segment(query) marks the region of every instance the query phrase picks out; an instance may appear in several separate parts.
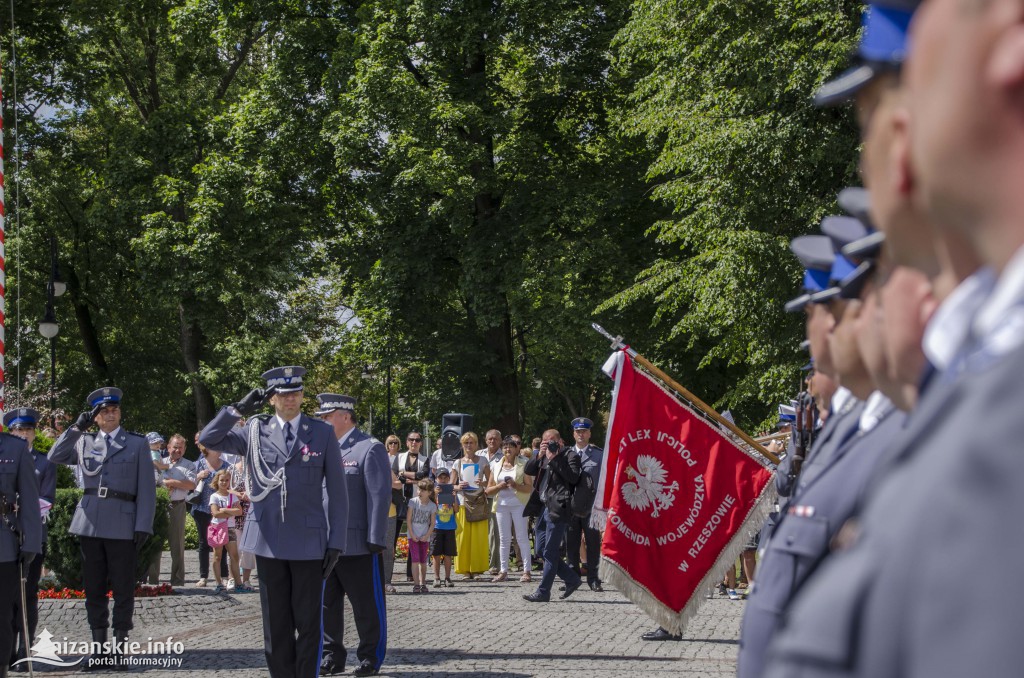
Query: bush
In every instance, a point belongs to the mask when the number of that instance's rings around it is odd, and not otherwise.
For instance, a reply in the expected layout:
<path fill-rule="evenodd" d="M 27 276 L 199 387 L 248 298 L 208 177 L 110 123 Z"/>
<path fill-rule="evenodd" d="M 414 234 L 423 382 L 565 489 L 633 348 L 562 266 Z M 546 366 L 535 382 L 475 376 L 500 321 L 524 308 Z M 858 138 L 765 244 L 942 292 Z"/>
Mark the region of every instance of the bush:
<path fill-rule="evenodd" d="M 190 519 L 192 515 L 186 516 L 185 533 L 185 546 L 186 550 L 198 549 L 199 545 L 199 540 L 198 529 L 194 520 L 195 519 Z"/>
<path fill-rule="evenodd" d="M 76 507 L 82 496 L 82 490 L 65 488 L 57 490 L 56 500 L 50 512 L 47 525 L 48 545 L 45 566 L 50 569 L 60 586 L 78 589 L 82 588 L 81 575 L 81 555 L 78 537 L 68 532 Z M 157 489 L 155 517 L 153 525 L 154 533 L 144 544 L 137 560 L 136 582 L 143 578 L 148 568 L 149 559 L 161 550 L 167 535 L 169 526 L 168 509 L 168 495 L 164 488 Z"/>

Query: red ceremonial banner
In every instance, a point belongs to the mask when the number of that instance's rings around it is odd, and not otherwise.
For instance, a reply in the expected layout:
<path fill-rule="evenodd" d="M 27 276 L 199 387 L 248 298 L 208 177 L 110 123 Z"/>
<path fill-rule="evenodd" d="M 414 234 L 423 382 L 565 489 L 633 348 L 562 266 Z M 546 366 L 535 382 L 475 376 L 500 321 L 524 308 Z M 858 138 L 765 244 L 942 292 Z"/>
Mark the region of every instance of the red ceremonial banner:
<path fill-rule="evenodd" d="M 748 540 L 760 528 L 775 499 L 772 471 L 760 456 L 737 445 L 714 424 L 675 398 L 657 380 L 635 368 L 628 354 L 621 351 L 616 354 L 615 389 L 594 515 L 605 516 L 601 571 L 604 577 L 668 631 L 679 634 L 704 600 L 708 588 L 716 584 Z"/>

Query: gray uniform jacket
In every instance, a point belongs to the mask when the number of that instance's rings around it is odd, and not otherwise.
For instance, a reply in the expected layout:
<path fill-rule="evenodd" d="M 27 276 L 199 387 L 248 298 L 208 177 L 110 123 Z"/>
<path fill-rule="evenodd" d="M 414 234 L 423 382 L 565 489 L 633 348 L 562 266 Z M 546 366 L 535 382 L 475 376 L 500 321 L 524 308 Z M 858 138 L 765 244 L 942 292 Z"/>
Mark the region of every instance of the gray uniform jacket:
<path fill-rule="evenodd" d="M 99 471 L 95 476 L 82 472 L 83 489 L 113 492 L 134 496 L 134 500 L 89 494 L 83 495 L 75 511 L 69 532 L 80 536 L 110 539 L 133 539 L 135 531 L 152 534 L 155 509 L 155 491 L 151 453 L 145 437 L 120 428 L 110 442 L 110 448 L 102 462 L 97 462 L 86 453 L 84 460 L 85 472 Z M 71 426 L 56 441 L 48 455 L 50 462 L 74 466 L 79 466 L 79 449 L 90 450 L 99 434 L 84 434 Z"/>
<path fill-rule="evenodd" d="M 0 433 L 0 491 L 6 504 L 5 511 L 16 502 L 20 508 L 17 516 L 10 514 L 3 517 L 0 523 L 0 562 L 11 562 L 17 560 L 21 551 L 37 554 L 41 552 L 42 529 L 41 518 L 38 508 L 39 502 L 38 483 L 31 454 L 24 440 L 6 433 Z M 23 534 L 23 542 L 19 545 L 18 537 L 10 528 L 7 520 Z"/>
<path fill-rule="evenodd" d="M 768 676 L 834 676 L 959 678 L 965 676 L 1019 676 L 1024 666 L 1024 643 L 1020 643 L 1020 629 L 1024 627 L 1024 591 L 1020 587 L 978 586 L 976 582 L 995 570 L 1024 571 L 1024 545 L 1014 532 L 1024 513 L 1024 470 L 1020 430 L 1024 349 L 1017 349 L 986 371 L 928 389 L 883 462 L 883 472 L 872 487 L 859 520 L 859 536 L 851 546 L 830 558 L 791 605 L 785 626 L 769 648 Z"/>
<path fill-rule="evenodd" d="M 390 458 L 382 442 L 355 428 L 343 442 L 341 448 L 341 463 L 343 467 L 348 496 L 347 538 L 345 556 L 369 554 L 368 543 L 384 547 L 387 540 L 386 536 L 391 498 L 391 484 L 392 480 Z"/>
<path fill-rule="evenodd" d="M 331 426 L 320 420 L 300 415 L 295 440 L 289 449 L 285 449 L 284 433 L 274 416 L 255 416 L 243 429 L 235 426 L 240 418 L 233 408 L 224 407 L 200 434 L 200 443 L 215 450 L 246 456 L 246 468 L 251 482 L 253 478 L 254 451 L 249 446 L 249 426 L 257 426 L 259 443 L 268 473 L 274 473 L 283 467 L 286 480 L 282 498 L 282 487 L 274 488 L 260 501 L 253 501 L 243 529 L 241 549 L 263 557 L 288 560 L 305 560 L 322 559 L 328 548 L 344 551 L 346 542 L 346 525 L 348 506 L 347 492 L 338 444 Z M 256 496 L 262 489 L 253 481 L 251 497 Z"/>
<path fill-rule="evenodd" d="M 849 440 L 835 454 L 831 465 L 808 484 L 789 504 L 786 513 L 781 516 L 757 569 L 757 582 L 745 609 L 741 631 L 738 675 L 742 678 L 753 678 L 762 674 L 767 644 L 780 625 L 783 614 L 796 594 L 829 553 L 832 540 L 853 512 L 862 496 L 878 462 L 893 436 L 901 430 L 905 415 L 891 409 L 874 428 Z"/>
<path fill-rule="evenodd" d="M 865 405 L 864 401 L 856 400 L 852 398 L 843 409 L 830 417 L 803 464 L 795 487 L 790 496 L 796 496 L 825 469 L 830 466 L 837 452 L 858 430 L 860 416 L 864 409 Z M 827 426 L 834 417 L 835 421 L 834 426 Z"/>
<path fill-rule="evenodd" d="M 603 457 L 603 449 L 589 443 L 588 446 L 581 451 L 575 448 L 571 448 L 576 450 L 580 457 L 581 472 L 586 473 L 591 476 L 594 481 L 596 487 L 600 474 L 600 468 Z"/>

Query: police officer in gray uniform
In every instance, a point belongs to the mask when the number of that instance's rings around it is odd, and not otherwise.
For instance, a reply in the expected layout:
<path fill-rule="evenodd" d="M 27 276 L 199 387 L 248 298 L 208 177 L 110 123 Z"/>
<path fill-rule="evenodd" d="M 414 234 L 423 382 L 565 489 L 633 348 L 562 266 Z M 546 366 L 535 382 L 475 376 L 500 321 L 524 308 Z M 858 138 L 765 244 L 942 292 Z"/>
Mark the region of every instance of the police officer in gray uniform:
<path fill-rule="evenodd" d="M 322 634 L 321 613 L 324 584 L 345 546 L 347 510 L 347 491 L 336 437 L 329 424 L 301 413 L 304 367 L 274 367 L 262 375 L 267 389 L 255 388 L 238 403 L 224 407 L 200 434 L 198 442 L 213 449 L 245 456 L 246 491 L 252 503 L 241 538 L 240 548 L 255 554 L 259 573 L 266 660 L 272 678 L 309 678 L 318 674 Z M 255 412 L 269 398 L 276 414 L 252 416 L 244 427 L 235 426 L 242 416 Z"/>
<path fill-rule="evenodd" d="M 761 675 L 768 643 L 781 625 L 782 618 L 796 594 L 830 552 L 830 548 L 840 529 L 852 515 L 891 440 L 902 428 L 904 417 L 883 394 L 875 390 L 868 398 L 855 435 L 837 447 L 826 466 L 807 482 L 802 482 L 783 513 L 763 554 L 758 570 L 757 582 L 745 610 L 741 630 L 738 675 L 742 678 L 755 678 Z M 840 288 L 831 291 L 849 299 L 857 299 L 873 269 L 873 262 L 865 261 L 843 280 Z M 859 392 L 872 389 L 861 361 L 861 370 L 853 374 L 840 372 L 839 377 Z M 844 332 L 846 342 L 853 342 L 852 334 Z M 877 256 L 877 247 L 866 254 Z M 852 318 L 844 317 L 843 322 L 853 322 Z"/>
<path fill-rule="evenodd" d="M 39 506 L 38 482 L 32 457 L 24 440 L 6 433 L 0 433 L 0 615 L 0 657 L 5 658 L 0 665 L 0 675 L 6 675 L 8 662 L 14 645 L 15 629 L 21 627 L 20 604 L 22 572 L 28 573 L 33 562 L 42 550 L 42 527 Z"/>
<path fill-rule="evenodd" d="M 383 551 L 386 547 L 386 536 L 392 481 L 390 458 L 381 442 L 356 428 L 354 414 L 356 400 L 346 395 L 323 393 L 317 396 L 319 406 L 316 413 L 332 426 L 340 446 L 349 504 L 346 549 L 327 581 L 324 599 L 324 652 L 320 667 L 320 676 L 344 673 L 347 654 L 344 645 L 344 596 L 349 598 L 359 639 L 356 655 L 360 663 L 353 675 L 366 676 L 377 674 L 387 653 L 387 621 L 384 591 Z"/>
<path fill-rule="evenodd" d="M 52 463 L 78 466 L 83 478 L 83 496 L 75 511 L 70 528 L 71 533 L 79 536 L 82 555 L 82 575 L 86 598 L 85 606 L 94 643 L 105 643 L 110 624 L 107 591 L 112 590 L 114 599 L 113 614 L 114 639 L 123 643 L 132 627 L 137 552 L 152 532 L 155 509 L 155 491 L 151 454 L 145 436 L 121 429 L 121 389 L 105 387 L 88 394 L 87 403 L 92 409 L 79 415 L 75 423 L 58 438 L 48 456 Z M 112 656 L 95 655 L 87 662 L 86 669 L 126 668 L 118 662 L 118 647 Z M 84 433 L 95 422 L 100 431 L 95 434 Z"/>
<path fill-rule="evenodd" d="M 46 454 L 39 452 L 32 447 L 36 434 L 36 427 L 40 417 L 38 411 L 32 408 L 17 408 L 5 414 L 2 422 L 11 434 L 24 440 L 28 445 L 39 487 L 39 497 L 52 505 L 55 500 L 56 486 L 56 466 L 48 460 Z M 45 518 L 43 524 L 41 550 L 25 573 L 25 588 L 27 608 L 28 640 L 24 638 L 20 613 L 15 625 L 15 635 L 16 641 L 11 662 L 27 657 L 27 651 L 35 637 L 35 632 L 38 620 L 38 584 L 46 551 Z M 25 669 L 24 665 L 19 665 L 17 669 Z"/>
<path fill-rule="evenodd" d="M 584 516 L 570 515 L 566 539 L 567 559 L 569 566 L 579 574 L 581 573 L 580 554 L 581 537 L 585 539 L 587 564 L 587 582 L 592 591 L 604 592 L 598 572 L 601 544 L 601 531 L 590 526 L 590 513 Z M 580 455 L 581 472 L 589 475 L 596 489 L 599 478 L 603 449 L 589 443 L 593 421 L 582 416 L 571 421 L 575 442 L 573 449 Z"/>

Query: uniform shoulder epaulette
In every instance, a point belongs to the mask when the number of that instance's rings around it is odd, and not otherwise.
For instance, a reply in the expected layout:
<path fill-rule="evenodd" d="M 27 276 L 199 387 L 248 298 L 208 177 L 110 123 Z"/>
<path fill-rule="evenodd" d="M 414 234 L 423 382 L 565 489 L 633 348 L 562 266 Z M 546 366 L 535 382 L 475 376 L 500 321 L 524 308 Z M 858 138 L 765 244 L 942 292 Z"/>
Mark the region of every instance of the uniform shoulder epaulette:
<path fill-rule="evenodd" d="M 125 430 L 126 434 L 146 439 L 146 435 L 135 431 Z"/>

